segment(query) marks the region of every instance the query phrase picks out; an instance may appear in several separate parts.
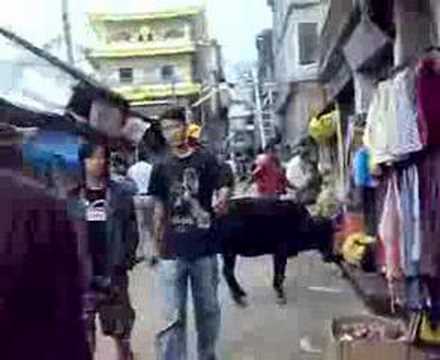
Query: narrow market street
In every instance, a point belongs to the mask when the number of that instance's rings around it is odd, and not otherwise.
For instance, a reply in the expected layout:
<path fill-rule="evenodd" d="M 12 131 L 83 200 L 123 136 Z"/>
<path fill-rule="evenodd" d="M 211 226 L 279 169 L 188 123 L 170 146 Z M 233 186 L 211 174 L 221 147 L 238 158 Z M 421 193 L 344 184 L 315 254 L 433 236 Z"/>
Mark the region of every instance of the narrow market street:
<path fill-rule="evenodd" d="M 14 0 L 0 14 L 0 360 L 440 360 L 440 82 L 440 0 L 58 0 Z"/>
<path fill-rule="evenodd" d="M 271 288 L 272 261 L 270 257 L 247 259 L 240 258 L 237 273 L 248 292 L 250 305 L 246 308 L 240 308 L 232 303 L 223 279 L 220 288 L 220 296 L 223 314 L 223 322 L 220 346 L 220 360 L 258 360 L 277 359 L 281 360 L 320 359 L 322 354 L 313 351 L 325 349 L 326 335 L 329 321 L 336 316 L 364 313 L 366 310 L 349 285 L 341 276 L 337 266 L 323 264 L 316 253 L 304 253 L 299 258 L 290 260 L 286 284 L 288 305 L 281 307 L 275 303 L 275 297 Z M 131 292 L 138 315 L 134 336 L 135 360 L 145 360 L 154 359 L 154 334 L 159 322 L 159 297 L 154 295 L 158 290 L 157 278 L 154 272 L 140 265 L 132 274 Z M 112 360 L 116 356 L 110 339 L 99 336 L 97 360 Z M 190 315 L 189 359 L 196 359 L 194 321 Z M 309 343 L 312 347 L 308 353 L 304 351 Z M 299 343 L 303 343 L 302 350 Z"/>

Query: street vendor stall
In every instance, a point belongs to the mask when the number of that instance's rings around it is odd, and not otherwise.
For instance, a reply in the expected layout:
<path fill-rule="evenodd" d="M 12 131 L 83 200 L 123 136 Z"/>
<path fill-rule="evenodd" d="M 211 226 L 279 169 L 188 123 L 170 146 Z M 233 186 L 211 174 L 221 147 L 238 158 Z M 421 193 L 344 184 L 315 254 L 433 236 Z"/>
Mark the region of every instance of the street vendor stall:
<path fill-rule="evenodd" d="M 361 265 L 367 253 L 373 257 L 376 272 L 382 280 L 384 288 L 388 290 L 390 313 L 399 312 L 411 320 L 412 340 L 427 345 L 440 345 L 440 335 L 438 328 L 440 320 L 440 235 L 438 204 L 440 191 L 439 132 L 440 100 L 438 94 L 440 83 L 440 55 L 437 49 L 428 49 L 424 55 L 413 59 L 403 66 L 391 70 L 385 78 L 378 82 L 368 113 L 363 134 L 363 143 L 355 149 L 352 164 L 353 180 L 351 190 L 361 202 L 363 213 L 358 226 L 350 231 L 347 225 L 353 219 L 353 213 L 346 214 L 343 238 L 345 249 L 341 251 L 346 262 L 350 262 L 350 256 L 362 247 L 366 250 L 353 264 Z M 355 279 L 362 270 L 354 270 L 344 265 L 347 274 Z"/>

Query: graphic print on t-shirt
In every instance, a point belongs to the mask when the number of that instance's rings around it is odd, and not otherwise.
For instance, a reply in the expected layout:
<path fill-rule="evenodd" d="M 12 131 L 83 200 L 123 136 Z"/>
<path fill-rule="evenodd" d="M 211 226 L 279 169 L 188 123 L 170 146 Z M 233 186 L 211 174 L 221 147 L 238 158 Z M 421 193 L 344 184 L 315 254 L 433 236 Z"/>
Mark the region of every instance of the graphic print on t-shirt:
<path fill-rule="evenodd" d="M 171 185 L 171 223 L 176 232 L 186 232 L 192 227 L 196 227 L 200 229 L 208 229 L 211 224 L 211 218 L 209 212 L 203 209 L 198 199 L 200 186 L 199 172 L 194 168 L 191 167 L 184 169 L 181 179 L 175 179 Z"/>

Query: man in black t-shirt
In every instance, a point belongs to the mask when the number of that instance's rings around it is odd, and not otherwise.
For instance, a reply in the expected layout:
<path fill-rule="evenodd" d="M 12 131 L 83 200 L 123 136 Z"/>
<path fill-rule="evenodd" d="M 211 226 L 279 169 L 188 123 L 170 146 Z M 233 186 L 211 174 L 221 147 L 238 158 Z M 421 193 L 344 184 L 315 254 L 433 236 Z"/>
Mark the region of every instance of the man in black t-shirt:
<path fill-rule="evenodd" d="M 214 156 L 202 148 L 194 148 L 188 145 L 187 136 L 187 128 L 184 109 L 174 108 L 161 115 L 161 129 L 169 147 L 169 154 L 162 162 L 154 166 L 150 182 L 149 193 L 155 200 L 155 207 L 153 219 L 153 235 L 156 254 L 159 259 L 159 270 L 163 285 L 167 326 L 158 336 L 158 359 L 186 359 L 186 313 L 187 285 L 190 280 L 192 290 L 198 337 L 198 360 L 216 360 L 216 345 L 220 324 L 220 309 L 217 296 L 218 278 L 218 268 L 215 244 L 211 226 L 214 215 L 225 212 L 230 190 L 223 182 L 222 170 Z"/>

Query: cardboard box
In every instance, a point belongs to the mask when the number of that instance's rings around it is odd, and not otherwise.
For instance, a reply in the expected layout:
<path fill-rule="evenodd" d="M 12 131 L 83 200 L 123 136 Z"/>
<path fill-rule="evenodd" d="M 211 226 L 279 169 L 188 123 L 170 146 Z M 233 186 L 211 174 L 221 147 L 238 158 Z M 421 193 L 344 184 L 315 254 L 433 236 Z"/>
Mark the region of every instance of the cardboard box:
<path fill-rule="evenodd" d="M 323 360 L 425 360 L 426 358 L 423 352 L 404 341 L 398 340 L 369 341 L 365 340 L 340 341 L 337 337 L 341 325 L 360 322 L 380 322 L 386 325 L 387 331 L 393 332 L 401 326 L 401 322 L 393 321 L 379 317 L 363 315 L 358 316 L 344 317 L 333 320 L 330 325 L 327 345 L 323 353 Z"/>

